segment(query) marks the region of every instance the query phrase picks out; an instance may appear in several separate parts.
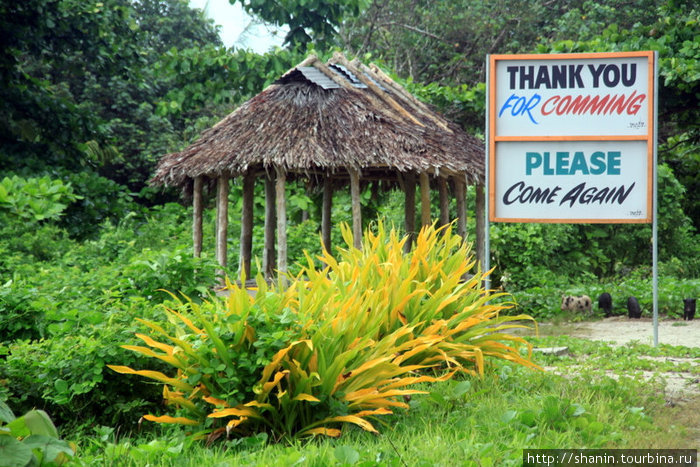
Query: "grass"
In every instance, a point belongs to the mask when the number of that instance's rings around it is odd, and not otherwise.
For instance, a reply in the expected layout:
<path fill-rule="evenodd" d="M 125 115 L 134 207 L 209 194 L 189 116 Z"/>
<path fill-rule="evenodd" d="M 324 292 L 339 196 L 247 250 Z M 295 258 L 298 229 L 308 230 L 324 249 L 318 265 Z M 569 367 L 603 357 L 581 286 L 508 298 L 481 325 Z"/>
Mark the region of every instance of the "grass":
<path fill-rule="evenodd" d="M 539 372 L 503 363 L 491 368 L 482 380 L 469 379 L 424 385 L 429 395 L 413 396 L 410 402 L 411 409 L 387 419 L 378 436 L 357 429 L 349 429 L 337 440 L 319 438 L 287 445 L 267 443 L 265 436 L 226 441 L 209 448 L 188 438 L 180 431 L 167 431 L 119 439 L 104 430 L 82 443 L 75 465 L 164 466 L 176 465 L 197 467 L 225 465 L 260 466 L 295 465 L 305 466 L 356 465 L 361 466 L 520 465 L 523 448 L 697 448 L 699 436 L 696 427 L 700 426 L 700 398 L 689 396 L 670 404 L 665 396 L 661 379 L 642 379 L 638 375 L 649 361 L 645 356 L 682 358 L 698 360 L 700 349 L 666 346 L 655 348 L 639 344 L 616 348 L 606 344 L 565 337 L 532 338 L 537 346 L 568 346 L 574 356 L 537 356 L 538 362 L 554 369 L 547 372 Z M 694 371 L 691 365 L 674 371 Z"/>

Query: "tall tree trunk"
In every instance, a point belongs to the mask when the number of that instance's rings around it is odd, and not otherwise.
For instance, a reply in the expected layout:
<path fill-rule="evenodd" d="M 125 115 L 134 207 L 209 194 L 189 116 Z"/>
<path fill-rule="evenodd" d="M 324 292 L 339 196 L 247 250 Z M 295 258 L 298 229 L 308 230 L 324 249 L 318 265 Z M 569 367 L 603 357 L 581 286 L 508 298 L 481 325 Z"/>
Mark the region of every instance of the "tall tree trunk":
<path fill-rule="evenodd" d="M 194 178 L 193 191 L 193 253 L 194 257 L 201 257 L 202 245 L 203 202 L 203 176 L 198 176 Z"/>
<path fill-rule="evenodd" d="M 405 253 L 411 250 L 415 235 L 415 215 L 416 217 L 415 201 L 416 183 L 415 174 L 411 172 L 406 174 L 404 178 L 405 202 L 404 206 L 405 210 L 405 214 L 404 218 L 406 234 L 408 237 L 407 241 L 404 246 Z"/>
<path fill-rule="evenodd" d="M 430 182 L 429 177 L 427 173 L 424 172 L 420 174 L 420 184 L 421 206 L 421 223 L 422 227 L 430 225 L 431 221 L 430 189 Z"/>
<path fill-rule="evenodd" d="M 332 203 L 333 189 L 330 176 L 326 174 L 324 177 L 322 211 L 322 223 L 321 227 L 322 233 L 323 248 L 329 252 L 331 251 L 331 219 Z"/>
<path fill-rule="evenodd" d="M 353 223 L 353 227 L 354 247 L 358 249 L 362 249 L 362 226 L 361 209 L 360 186 L 360 175 L 358 171 L 353 169 L 349 169 L 351 190 L 352 213 Z"/>
<path fill-rule="evenodd" d="M 286 173 L 283 168 L 277 166 L 276 171 L 277 175 L 276 182 L 276 199 L 277 233 L 278 259 L 277 259 L 278 271 L 281 277 L 281 281 L 286 283 L 285 276 L 287 272 L 287 234 L 286 225 L 287 221 L 286 208 L 286 196 L 285 192 L 286 180 Z"/>
<path fill-rule="evenodd" d="M 223 271 L 227 264 L 227 239 L 228 217 L 228 207 L 229 179 L 227 176 L 221 175 L 217 181 L 217 211 L 216 234 L 216 258 Z"/>
<path fill-rule="evenodd" d="M 243 176 L 242 210 L 241 217 L 240 252 L 239 259 L 239 272 L 247 279 L 251 277 L 252 234 L 253 230 L 254 200 L 255 175 L 249 172 Z"/>
<path fill-rule="evenodd" d="M 275 225 L 276 221 L 275 210 L 275 182 L 269 173 L 265 178 L 265 224 L 263 260 L 263 268 L 266 278 L 272 278 L 274 275 L 275 259 Z"/>

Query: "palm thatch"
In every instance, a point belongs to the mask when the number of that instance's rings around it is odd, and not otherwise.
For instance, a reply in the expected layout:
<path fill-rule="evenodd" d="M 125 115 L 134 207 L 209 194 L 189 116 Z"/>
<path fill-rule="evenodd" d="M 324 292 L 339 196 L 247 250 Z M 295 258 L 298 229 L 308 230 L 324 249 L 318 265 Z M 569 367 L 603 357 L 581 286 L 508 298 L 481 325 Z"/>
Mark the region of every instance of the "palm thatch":
<path fill-rule="evenodd" d="M 211 179 L 224 175 L 234 176 L 253 171 L 268 171 L 280 166 L 289 174 L 328 174 L 337 178 L 347 178 L 347 169 L 360 170 L 364 179 L 396 180 L 399 172 L 427 173 L 445 177 L 464 174 L 470 183 L 483 181 L 484 168 L 483 144 L 457 126 L 447 121 L 412 96 L 375 66 L 370 68 L 356 61 L 350 62 L 339 53 L 326 64 L 311 56 L 285 74 L 273 84 L 238 108 L 213 127 L 204 132 L 196 142 L 182 151 L 162 156 L 152 180 L 153 184 L 185 187 L 194 178 L 200 176 Z"/>

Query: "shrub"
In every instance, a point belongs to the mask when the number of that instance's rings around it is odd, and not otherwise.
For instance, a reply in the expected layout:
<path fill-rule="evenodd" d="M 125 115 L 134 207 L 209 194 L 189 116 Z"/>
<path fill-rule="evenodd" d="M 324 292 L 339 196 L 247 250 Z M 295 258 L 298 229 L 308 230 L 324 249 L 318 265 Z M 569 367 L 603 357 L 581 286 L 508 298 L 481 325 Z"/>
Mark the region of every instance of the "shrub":
<path fill-rule="evenodd" d="M 65 215 L 61 220 L 61 224 L 69 233 L 71 237 L 83 239 L 97 234 L 99 226 L 106 220 L 117 220 L 123 218 L 129 212 L 137 207 L 126 187 L 122 186 L 111 180 L 89 171 L 75 173 L 67 172 L 64 177 L 80 196 L 66 208 Z"/>
<path fill-rule="evenodd" d="M 4 284 L 0 285 L 0 342 L 7 342 L 17 339 L 28 339 L 39 338 L 45 334 L 44 310 L 41 306 L 41 301 L 37 294 L 37 290 L 32 287 L 26 287 L 25 284 L 10 280 Z"/>
<path fill-rule="evenodd" d="M 262 431 L 271 432 L 275 440 L 314 435 L 340 436 L 339 426 L 348 422 L 369 431 L 377 431 L 370 420 L 392 413 L 392 407 L 409 408 L 400 397 L 423 392 L 412 387 L 420 382 L 448 380 L 457 373 L 481 375 L 490 358 L 499 358 L 534 368 L 538 367 L 520 354 L 519 347 L 527 342 L 505 331 L 524 325 L 508 323 L 530 318 L 523 315 L 508 317 L 500 313 L 510 305 L 489 303 L 496 295 L 489 294 L 481 285 L 485 275 L 478 270 L 466 280 L 461 279 L 475 268 L 468 247 L 448 229 L 423 228 L 411 253 L 403 253 L 405 238 L 400 240 L 395 232 L 387 233 L 380 222 L 375 233 L 366 232 L 362 250 L 353 249 L 353 239 L 347 226 L 342 229 L 348 249 L 339 249 L 339 260 L 326 252 L 319 258 L 326 266 L 317 268 L 312 257 L 287 287 L 269 288 L 259 277 L 256 297 L 232 283 L 228 285 L 229 296 L 223 301 L 214 298 L 201 307 L 188 300 L 183 308 L 169 311 L 169 323 L 145 322 L 152 336 L 138 335 L 148 347 L 125 347 L 162 361 L 177 369 L 175 376 L 149 370 L 137 370 L 124 366 L 109 366 L 119 373 L 141 375 L 164 383 L 165 402 L 175 407 L 175 416 L 145 416 L 148 420 L 205 427 L 211 440 L 233 430 L 241 435 Z M 216 425 L 212 419 L 229 419 L 224 427 Z"/>
<path fill-rule="evenodd" d="M 209 287 L 215 283 L 216 272 L 219 267 L 216 262 L 205 254 L 200 258 L 193 257 L 190 247 L 158 250 L 144 249 L 138 254 L 130 258 L 129 262 L 123 269 L 122 273 L 128 282 L 130 287 L 138 293 L 146 296 L 150 299 L 162 289 L 176 290 L 191 296 L 206 294 Z"/>
<path fill-rule="evenodd" d="M 23 179 L 17 176 L 3 178 L 0 182 L 0 209 L 9 215 L 31 223 L 51 219 L 57 219 L 69 204 L 69 203 L 81 197 L 74 194 L 70 183 L 65 184 L 60 180 L 52 180 L 48 177 Z"/>
<path fill-rule="evenodd" d="M 104 305 L 99 314 L 100 320 L 95 324 L 82 323 L 78 325 L 71 321 L 71 325 L 56 334 L 39 340 L 16 340 L 7 342 L 6 353 L 0 366 L 0 400 L 8 397 L 19 411 L 39 408 L 49 411 L 59 425 L 68 425 L 75 429 L 83 424 L 95 421 L 107 425 L 122 424 L 136 413 L 146 410 L 158 399 L 158 390 L 153 386 L 140 381 L 123 382 L 105 365 L 116 360 L 135 365 L 143 365 L 145 358 L 120 348 L 119 345 L 136 344 L 134 333 L 137 329 L 133 321 L 133 316 L 151 309 L 143 298 L 119 301 L 111 306 Z"/>

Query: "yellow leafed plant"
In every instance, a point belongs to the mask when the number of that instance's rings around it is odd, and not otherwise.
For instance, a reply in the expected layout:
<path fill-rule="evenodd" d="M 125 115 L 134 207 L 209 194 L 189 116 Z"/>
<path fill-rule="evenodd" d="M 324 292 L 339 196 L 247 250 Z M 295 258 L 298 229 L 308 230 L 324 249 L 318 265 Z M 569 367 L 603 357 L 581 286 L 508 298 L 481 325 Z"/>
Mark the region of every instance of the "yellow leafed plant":
<path fill-rule="evenodd" d="M 129 347 L 135 351 L 171 364 L 178 370 L 175 377 L 123 367 L 112 367 L 117 371 L 145 376 L 166 383 L 166 399 L 178 408 L 184 424 L 199 419 L 214 437 L 224 434 L 266 431 L 278 439 L 317 435 L 340 436 L 343 424 L 350 424 L 375 433 L 375 423 L 396 408 L 409 409 L 403 397 L 423 392 L 415 388 L 418 383 L 445 381 L 460 373 L 478 376 L 493 357 L 533 368 L 539 368 L 519 351 L 527 342 L 509 333 L 531 317 L 500 314 L 511 304 L 493 302 L 499 296 L 483 289 L 484 273 L 478 269 L 468 247 L 448 226 L 438 229 L 431 225 L 421 229 L 412 252 L 404 253 L 404 240 L 378 222 L 374 232 L 366 231 L 361 250 L 348 246 L 335 257 L 326 251 L 320 258 L 320 269 L 309 256 L 307 264 L 285 289 L 268 288 L 260 278 L 255 298 L 231 283 L 226 301 L 207 303 L 208 315 L 190 301 L 179 311 L 171 310 L 171 325 L 176 324 L 176 335 L 154 323 L 146 323 L 153 334 L 170 343 L 142 338 L 149 347 Z M 242 365 L 253 384 L 239 389 L 234 398 L 225 378 L 234 378 Z M 354 244 L 349 228 L 342 228 L 346 245 Z M 263 349 L 254 360 L 247 353 Z M 280 338 L 271 345 L 271 333 Z M 156 421 L 176 419 L 148 417 Z"/>

